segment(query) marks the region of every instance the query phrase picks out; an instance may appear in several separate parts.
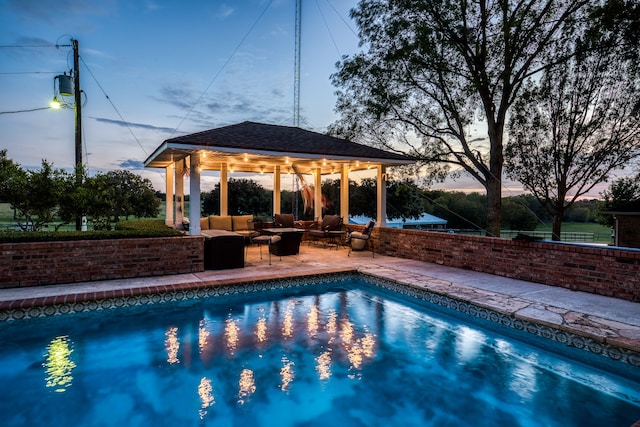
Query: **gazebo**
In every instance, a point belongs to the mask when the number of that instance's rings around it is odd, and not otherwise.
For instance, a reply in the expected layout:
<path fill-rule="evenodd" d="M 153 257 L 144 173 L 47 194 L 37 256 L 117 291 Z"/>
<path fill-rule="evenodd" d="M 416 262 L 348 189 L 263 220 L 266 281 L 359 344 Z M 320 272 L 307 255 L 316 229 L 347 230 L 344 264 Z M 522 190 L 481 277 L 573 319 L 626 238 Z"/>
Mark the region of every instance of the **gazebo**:
<path fill-rule="evenodd" d="M 166 172 L 166 224 L 172 226 L 182 221 L 184 177 L 187 173 L 190 179 L 189 192 L 191 206 L 200 206 L 200 179 L 202 170 L 220 171 L 220 215 L 228 215 L 228 173 L 234 172 L 273 173 L 273 213 L 280 213 L 281 174 L 295 173 L 310 174 L 314 176 L 314 213 L 322 212 L 321 180 L 323 175 L 340 173 L 340 214 L 346 220 L 349 215 L 349 202 L 348 186 L 349 172 L 370 169 L 377 170 L 377 224 L 384 227 L 386 219 L 386 167 L 411 164 L 415 161 L 405 155 L 389 152 L 295 127 L 246 122 L 208 130 L 165 140 L 144 162 L 146 168 L 164 168 Z M 200 235 L 200 209 L 190 209 L 190 235 Z"/>

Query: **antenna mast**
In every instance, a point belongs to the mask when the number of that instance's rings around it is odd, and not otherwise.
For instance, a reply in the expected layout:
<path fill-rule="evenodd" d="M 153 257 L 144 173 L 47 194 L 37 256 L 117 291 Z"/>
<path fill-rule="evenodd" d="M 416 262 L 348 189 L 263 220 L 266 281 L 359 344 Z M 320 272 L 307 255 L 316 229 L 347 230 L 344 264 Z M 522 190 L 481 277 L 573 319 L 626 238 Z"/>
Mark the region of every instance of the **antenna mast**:
<path fill-rule="evenodd" d="M 300 67 L 301 45 L 301 24 L 302 4 L 302 0 L 296 0 L 295 27 L 295 50 L 294 73 L 294 115 L 293 124 L 296 128 L 300 126 Z"/>

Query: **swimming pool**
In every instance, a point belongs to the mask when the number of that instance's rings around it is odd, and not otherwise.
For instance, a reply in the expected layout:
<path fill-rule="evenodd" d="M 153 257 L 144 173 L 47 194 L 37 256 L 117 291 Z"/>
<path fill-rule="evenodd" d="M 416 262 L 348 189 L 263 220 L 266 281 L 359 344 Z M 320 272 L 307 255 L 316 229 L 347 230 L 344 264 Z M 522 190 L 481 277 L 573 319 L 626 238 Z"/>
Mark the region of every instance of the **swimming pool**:
<path fill-rule="evenodd" d="M 629 426 L 640 419 L 639 367 L 580 350 L 554 355 L 555 343 L 533 340 L 542 347 L 528 345 L 519 339 L 530 333 L 518 327 L 504 328 L 487 316 L 469 316 L 472 307 L 457 312 L 347 276 L 316 284 L 280 283 L 273 292 L 267 284 L 217 290 L 216 298 L 198 298 L 198 292 L 114 301 L 104 310 L 0 322 L 0 376 L 2 425 L 147 426 L 316 426 L 333 424 L 343 426 L 598 426 Z M 589 366 L 595 357 L 614 373 Z M 82 310 L 70 308 L 55 308 L 61 312 Z M 92 308 L 107 307 L 98 302 Z"/>

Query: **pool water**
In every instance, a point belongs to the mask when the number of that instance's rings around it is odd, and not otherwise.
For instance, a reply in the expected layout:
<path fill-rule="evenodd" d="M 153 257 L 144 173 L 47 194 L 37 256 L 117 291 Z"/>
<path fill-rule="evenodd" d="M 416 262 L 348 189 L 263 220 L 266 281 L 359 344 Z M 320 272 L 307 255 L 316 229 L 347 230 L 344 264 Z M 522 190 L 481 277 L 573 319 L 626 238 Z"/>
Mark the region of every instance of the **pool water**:
<path fill-rule="evenodd" d="M 361 281 L 314 287 L 323 291 L 317 295 L 308 290 L 269 292 L 241 298 L 208 298 L 0 323 L 0 426 L 343 426 L 628 426 L 640 419 L 640 389 L 635 371 L 607 373 L 563 356 L 558 356 L 433 309 L 379 290 Z"/>

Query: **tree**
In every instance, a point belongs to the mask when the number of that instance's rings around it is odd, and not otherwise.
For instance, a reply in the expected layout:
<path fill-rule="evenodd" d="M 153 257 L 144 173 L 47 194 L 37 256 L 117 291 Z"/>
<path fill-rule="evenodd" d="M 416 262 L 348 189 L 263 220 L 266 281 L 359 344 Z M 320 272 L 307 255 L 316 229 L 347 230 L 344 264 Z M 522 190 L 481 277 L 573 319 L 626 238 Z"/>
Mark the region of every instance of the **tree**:
<path fill-rule="evenodd" d="M 595 186 L 607 180 L 612 171 L 623 168 L 640 153 L 640 101 L 640 76 L 634 66 L 633 59 L 626 55 L 627 45 L 589 40 L 590 28 L 584 26 L 581 36 L 557 51 L 556 56 L 570 57 L 567 61 L 546 68 L 539 78 L 530 80 L 520 99 L 515 103 L 509 128 L 510 136 L 505 153 L 507 174 L 519 182 L 539 200 L 553 218 L 552 240 L 560 240 L 561 226 L 565 212 L 578 200 Z"/>
<path fill-rule="evenodd" d="M 362 0 L 351 13 L 359 28 L 361 44 L 367 50 L 342 61 L 332 78 L 335 85 L 342 88 L 338 93 L 337 109 L 343 116 L 330 130 L 350 139 L 370 140 L 392 150 L 402 150 L 430 168 L 432 178 L 442 178 L 451 166 L 466 171 L 485 187 L 487 196 L 487 232 L 499 237 L 501 221 L 501 183 L 503 168 L 503 143 L 507 112 L 517 97 L 525 80 L 544 66 L 545 53 L 555 45 L 562 43 L 567 34 L 561 31 L 574 14 L 585 6 L 588 0 L 525 0 L 517 2 L 497 0 L 437 0 L 433 1 L 397 0 Z M 480 125 L 477 121 L 484 121 L 485 131 L 475 135 L 472 128 Z"/>
<path fill-rule="evenodd" d="M 502 209 L 503 207 L 502 224 L 502 228 L 505 229 L 527 231 L 535 230 L 538 223 L 534 214 L 530 211 L 523 204 L 518 201 L 517 197 L 511 197 L 503 200 Z"/>
<path fill-rule="evenodd" d="M 377 218 L 377 180 L 373 178 L 363 178 L 358 186 L 355 182 L 353 187 L 350 184 L 349 199 L 349 209 L 351 214 L 355 216 L 361 215 L 370 218 Z"/>
<path fill-rule="evenodd" d="M 161 201 L 156 197 L 151 181 L 126 170 L 118 170 L 97 174 L 93 177 L 86 178 L 79 197 L 82 201 L 83 210 L 92 221 L 94 229 L 111 229 L 111 223 L 119 221 L 121 217 L 133 216 L 137 218 L 148 217 L 154 217 L 158 215 Z"/>
<path fill-rule="evenodd" d="M 601 195 L 603 199 L 598 205 L 599 212 L 596 218 L 598 223 L 611 227 L 615 227 L 615 221 L 612 215 L 602 213 L 602 212 L 615 210 L 631 203 L 640 201 L 640 174 L 633 177 L 629 177 L 621 178 L 613 182 Z"/>
<path fill-rule="evenodd" d="M 228 210 L 230 215 L 237 215 L 252 214 L 258 216 L 268 216 L 271 211 L 272 197 L 271 192 L 265 189 L 260 184 L 248 179 L 235 179 L 233 178 L 228 181 Z M 201 210 L 203 215 L 219 215 L 220 211 L 220 186 L 218 182 L 211 192 L 203 193 L 202 198 L 202 208 Z"/>
<path fill-rule="evenodd" d="M 467 229 L 482 229 L 485 227 L 486 215 L 486 197 L 478 193 L 474 193 L 466 194 L 462 192 L 441 192 L 440 196 L 433 200 L 433 215 L 447 220 L 447 225 L 450 228 Z"/>
<path fill-rule="evenodd" d="M 13 217 L 19 227 L 24 231 L 28 230 L 39 231 L 44 226 L 53 222 L 58 211 L 62 189 L 62 185 L 68 174 L 61 170 L 54 169 L 51 164 L 43 160 L 41 170 L 24 170 L 17 164 L 7 158 L 7 151 L 3 149 L 0 153 L 0 198 L 10 204 L 13 211 Z"/>
<path fill-rule="evenodd" d="M 407 179 L 402 180 L 392 180 L 388 183 L 387 192 L 387 196 L 388 216 L 390 219 L 401 218 L 403 221 L 410 218 L 419 218 L 425 212 L 423 203 L 421 190 L 413 180 Z"/>

